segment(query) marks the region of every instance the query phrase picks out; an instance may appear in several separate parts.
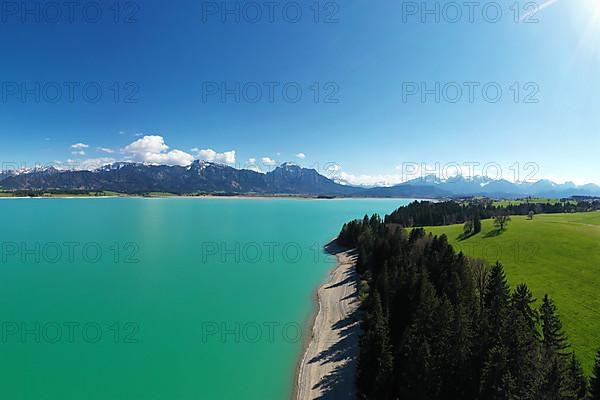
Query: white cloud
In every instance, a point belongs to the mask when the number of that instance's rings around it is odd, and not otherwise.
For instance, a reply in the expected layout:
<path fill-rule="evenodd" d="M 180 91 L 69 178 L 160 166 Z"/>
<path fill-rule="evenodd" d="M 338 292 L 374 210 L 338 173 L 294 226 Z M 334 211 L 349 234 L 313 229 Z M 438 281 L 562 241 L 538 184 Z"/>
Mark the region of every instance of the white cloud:
<path fill-rule="evenodd" d="M 154 135 L 149 135 L 137 140 L 126 146 L 123 150 L 136 161 L 153 164 L 160 164 L 186 166 L 192 163 L 195 158 L 190 154 L 176 149 L 168 151 L 170 147 L 166 145 L 162 136 Z"/>
<path fill-rule="evenodd" d="M 144 162 L 154 164 L 169 165 L 173 165 L 186 166 L 191 164 L 194 160 L 193 156 L 185 152 L 178 150 L 173 150 L 166 153 L 146 153 L 144 157 Z"/>
<path fill-rule="evenodd" d="M 222 153 L 219 153 L 211 149 L 203 149 L 193 148 L 191 151 L 196 154 L 197 157 L 204 160 L 212 162 L 219 162 L 229 164 L 234 164 L 236 161 L 236 150 L 227 151 Z"/>
<path fill-rule="evenodd" d="M 75 161 L 72 169 L 93 171 L 105 165 L 111 164 L 117 161 L 113 158 L 103 157 L 93 158 L 79 161 Z"/>
<path fill-rule="evenodd" d="M 126 146 L 124 149 L 125 152 L 137 154 L 152 153 L 160 153 L 168 150 L 170 147 L 166 145 L 162 136 L 154 135 L 149 135 L 137 140 Z"/>
<path fill-rule="evenodd" d="M 105 153 L 110 154 L 114 153 L 114 150 L 110 148 L 99 147 L 98 149 L 97 147 L 97 151 Z"/>
<path fill-rule="evenodd" d="M 305 159 L 306 157 L 306 155 L 304 153 L 300 152 L 301 153 L 297 153 L 295 156 L 300 159 Z"/>
<path fill-rule="evenodd" d="M 265 156 L 264 158 L 263 156 L 261 160 L 263 164 L 268 166 L 272 166 L 277 164 L 277 161 L 272 159 L 269 157 Z"/>
<path fill-rule="evenodd" d="M 71 145 L 71 148 L 76 149 L 85 149 L 89 147 L 89 145 L 82 143 L 78 143 Z"/>
<path fill-rule="evenodd" d="M 70 153 L 74 155 L 82 156 L 86 155 L 85 151 L 81 150 L 77 151 L 74 151 Z"/>
<path fill-rule="evenodd" d="M 242 169 L 252 170 L 253 171 L 261 173 L 263 172 L 260 166 L 257 162 L 256 158 L 250 158 L 246 161 L 245 165 L 242 166 Z"/>
<path fill-rule="evenodd" d="M 78 170 L 83 170 L 92 171 L 97 169 L 105 165 L 114 163 L 116 160 L 112 158 L 94 158 L 81 160 L 67 159 L 65 162 L 57 160 L 53 162 L 53 167 L 59 170 L 69 170 L 73 171 Z"/>

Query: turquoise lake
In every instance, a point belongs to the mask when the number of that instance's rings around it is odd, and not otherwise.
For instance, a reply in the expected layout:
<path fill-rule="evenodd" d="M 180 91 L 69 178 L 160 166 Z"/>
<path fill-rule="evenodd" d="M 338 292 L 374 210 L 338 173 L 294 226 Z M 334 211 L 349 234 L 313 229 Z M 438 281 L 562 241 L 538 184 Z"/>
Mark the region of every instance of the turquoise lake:
<path fill-rule="evenodd" d="M 344 222 L 373 213 L 385 214 L 409 202 L 405 200 L 187 199 L 0 199 L 1 228 L 0 233 L 0 312 L 2 327 L 0 342 L 0 390 L 4 399 L 112 400 L 117 399 L 288 399 L 293 391 L 296 365 L 311 329 L 308 325 L 314 310 L 314 292 L 334 265 L 332 258 L 323 254 L 322 246 L 337 234 Z"/>

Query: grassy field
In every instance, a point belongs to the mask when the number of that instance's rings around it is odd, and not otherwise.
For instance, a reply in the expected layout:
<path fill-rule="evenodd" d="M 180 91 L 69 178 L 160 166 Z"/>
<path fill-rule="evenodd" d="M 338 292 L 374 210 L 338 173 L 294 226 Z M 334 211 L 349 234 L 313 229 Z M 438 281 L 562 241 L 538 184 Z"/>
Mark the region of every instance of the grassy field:
<path fill-rule="evenodd" d="M 177 196 L 176 194 L 165 192 L 150 192 L 145 196 L 148 197 L 172 197 Z"/>
<path fill-rule="evenodd" d="M 530 199 L 525 199 L 505 200 L 507 199 L 499 200 L 492 201 L 492 205 L 502 207 L 506 207 L 510 205 L 519 205 L 527 203 L 532 204 L 550 204 L 554 205 L 563 202 L 559 199 L 541 198 L 528 198 Z M 575 204 L 578 202 L 575 200 L 570 200 L 566 203 Z"/>
<path fill-rule="evenodd" d="M 539 301 L 546 292 L 554 299 L 566 332 L 574 350 L 581 361 L 587 374 L 591 372 L 596 352 L 600 346 L 600 212 L 589 213 L 536 215 L 530 222 L 526 217 L 512 217 L 507 230 L 498 236 L 491 220 L 483 221 L 482 232 L 465 240 L 459 240 L 464 226 L 458 225 L 426 228 L 434 234 L 446 234 L 449 240 L 456 248 L 473 257 L 486 259 L 491 262 L 499 260 L 503 263 L 507 276 L 512 287 L 522 282 L 527 284 Z"/>

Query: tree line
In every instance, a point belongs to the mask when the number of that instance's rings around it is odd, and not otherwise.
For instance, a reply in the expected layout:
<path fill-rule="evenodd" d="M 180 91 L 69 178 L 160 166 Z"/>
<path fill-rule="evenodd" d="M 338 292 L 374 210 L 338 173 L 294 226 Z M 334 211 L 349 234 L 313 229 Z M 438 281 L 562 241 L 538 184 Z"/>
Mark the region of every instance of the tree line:
<path fill-rule="evenodd" d="M 60 190 L 50 189 L 46 190 L 24 189 L 25 190 L 20 190 L 2 191 L 2 193 L 7 193 L 14 197 L 42 197 L 50 195 L 80 196 L 102 196 L 103 192 L 96 191 L 82 190 L 76 189 L 64 190 Z"/>
<path fill-rule="evenodd" d="M 429 226 L 437 226 L 464 223 L 483 219 L 487 219 L 502 215 L 528 215 L 548 213 L 561 213 L 586 212 L 600 210 L 600 200 L 567 200 L 554 203 L 533 203 L 525 202 L 503 206 L 494 205 L 490 200 L 484 200 L 470 200 L 465 202 L 449 201 L 439 202 L 417 201 L 398 209 L 385 217 L 385 222 L 398 224 L 404 227 Z"/>
<path fill-rule="evenodd" d="M 455 252 L 445 236 L 432 236 L 419 227 L 409 231 L 386 222 L 406 213 L 397 211 L 394 218 L 383 219 L 376 215 L 345 224 L 338 238 L 340 245 L 356 248 L 358 253 L 357 268 L 361 278 L 361 293 L 364 293 L 359 360 L 356 381 L 360 399 L 434 400 L 438 399 L 511 400 L 600 399 L 600 353 L 592 378 L 588 381 L 576 356 L 569 348 L 555 304 L 549 296 L 544 296 L 539 307 L 526 283 L 510 288 L 501 263 L 490 265 Z M 438 203 L 439 213 L 421 214 L 422 203 L 410 208 L 419 212 L 413 223 L 421 218 L 444 217 L 443 211 L 460 211 L 449 204 Z"/>

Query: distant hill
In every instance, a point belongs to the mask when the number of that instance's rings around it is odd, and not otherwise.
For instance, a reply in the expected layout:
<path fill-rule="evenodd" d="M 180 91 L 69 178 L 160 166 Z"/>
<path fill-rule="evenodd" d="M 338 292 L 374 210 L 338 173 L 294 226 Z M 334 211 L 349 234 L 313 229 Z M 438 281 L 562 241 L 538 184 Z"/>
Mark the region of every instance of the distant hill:
<path fill-rule="evenodd" d="M 110 191 L 132 194 L 152 192 L 166 192 L 180 194 L 206 193 L 328 196 L 351 197 L 448 198 L 453 197 L 480 196 L 506 198 L 517 198 L 530 196 L 559 198 L 575 196 L 600 196 L 600 187 L 593 184 L 579 186 L 572 183 L 559 184 L 546 180 L 529 183 L 515 183 L 504 180 L 492 180 L 482 177 L 467 178 L 461 177 L 443 180 L 431 175 L 411 180 L 395 186 L 366 188 L 343 184 L 319 174 L 316 170 L 304 168 L 294 164 L 286 163 L 265 174 L 246 169 L 236 169 L 226 165 L 202 161 L 195 161 L 188 167 L 118 162 L 92 171 L 82 170 L 62 170 L 51 167 L 20 171 L 9 171 L 0 173 L 0 188 L 7 190 L 69 190 Z"/>

